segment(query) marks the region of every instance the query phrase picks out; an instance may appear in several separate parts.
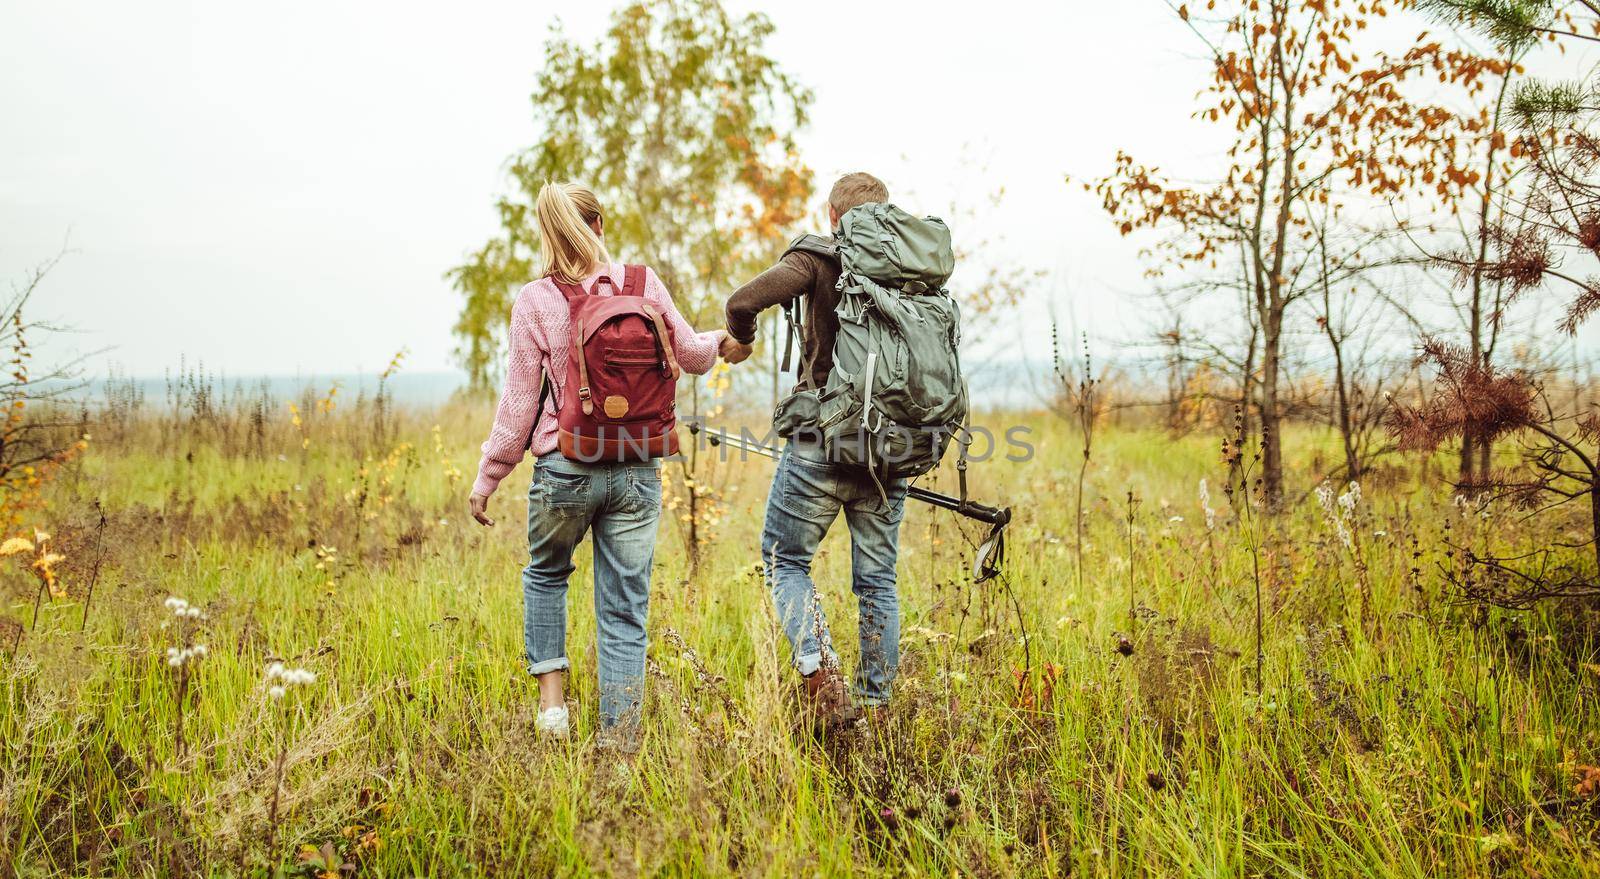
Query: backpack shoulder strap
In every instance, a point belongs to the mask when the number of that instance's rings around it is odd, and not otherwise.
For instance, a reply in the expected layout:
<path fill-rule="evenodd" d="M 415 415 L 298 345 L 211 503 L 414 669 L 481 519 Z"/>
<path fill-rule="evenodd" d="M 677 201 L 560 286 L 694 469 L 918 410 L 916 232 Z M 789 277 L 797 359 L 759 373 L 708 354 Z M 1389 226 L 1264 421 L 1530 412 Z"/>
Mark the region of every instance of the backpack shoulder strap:
<path fill-rule="evenodd" d="M 555 286 L 569 302 L 576 298 L 580 298 L 587 295 L 581 286 L 558 280 L 553 275 L 549 278 Z"/>
<path fill-rule="evenodd" d="M 797 337 L 804 341 L 806 333 L 804 321 L 805 307 L 801 300 L 806 298 L 802 295 L 783 304 L 788 326 L 785 341 L 785 348 L 780 370 L 786 373 L 790 368 L 794 345 Z M 784 252 L 783 256 L 796 252 L 810 253 L 835 264 L 839 263 L 839 245 L 834 238 L 811 234 L 804 234 L 795 239 Z M 805 363 L 796 366 L 796 376 L 803 376 Z"/>
<path fill-rule="evenodd" d="M 540 389 L 534 419 L 527 436 L 524 445 L 524 452 L 531 450 L 531 442 L 540 422 L 544 416 L 547 402 L 553 394 L 553 382 L 550 377 L 548 366 L 541 367 L 541 378 Z M 559 400 L 556 406 L 559 410 Z"/>
<path fill-rule="evenodd" d="M 569 303 L 580 296 L 587 296 L 586 290 L 575 283 L 566 283 L 565 280 L 556 280 L 554 274 L 550 275 L 546 275 L 555 286 L 559 290 Z"/>
<path fill-rule="evenodd" d="M 624 296 L 643 296 L 646 282 L 646 268 L 642 265 L 629 264 L 625 266 L 624 281 L 622 286 L 618 293 Z"/>
<path fill-rule="evenodd" d="M 834 238 L 810 234 L 806 234 L 795 239 L 784 252 L 784 256 L 794 252 L 806 252 L 835 262 L 839 261 L 839 244 Z"/>

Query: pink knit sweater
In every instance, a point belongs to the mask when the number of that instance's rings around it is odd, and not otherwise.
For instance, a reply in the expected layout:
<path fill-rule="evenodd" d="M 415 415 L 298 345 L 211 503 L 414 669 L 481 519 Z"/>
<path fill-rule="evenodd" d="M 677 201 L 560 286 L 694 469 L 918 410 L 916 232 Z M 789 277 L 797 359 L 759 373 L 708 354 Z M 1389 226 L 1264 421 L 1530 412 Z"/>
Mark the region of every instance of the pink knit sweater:
<path fill-rule="evenodd" d="M 523 286 L 511 311 L 508 364 L 493 426 L 484 445 L 473 492 L 488 497 L 523 458 L 525 444 L 533 427 L 530 451 L 538 456 L 557 448 L 556 400 L 564 398 L 571 339 L 568 302 L 548 276 Z M 668 321 L 673 335 L 678 362 L 684 371 L 698 375 L 707 373 L 714 364 L 723 330 L 696 333 L 676 308 L 667 290 L 653 271 L 646 269 L 645 298 L 657 306 Z M 542 413 L 536 413 L 541 375 L 548 372 L 555 386 Z M 612 263 L 605 272 L 620 286 L 623 282 L 624 265 Z M 589 291 L 602 272 L 593 273 L 581 283 Z M 601 295 L 612 295 L 611 287 L 601 285 Z"/>

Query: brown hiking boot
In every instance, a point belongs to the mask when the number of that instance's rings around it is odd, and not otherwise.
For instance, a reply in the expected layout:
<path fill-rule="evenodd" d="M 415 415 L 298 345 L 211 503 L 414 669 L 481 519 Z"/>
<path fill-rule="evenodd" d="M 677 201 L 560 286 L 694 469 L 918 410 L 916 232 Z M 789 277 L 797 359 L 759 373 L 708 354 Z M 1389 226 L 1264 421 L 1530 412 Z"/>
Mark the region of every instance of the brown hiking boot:
<path fill-rule="evenodd" d="M 859 717 L 849 698 L 845 681 L 836 669 L 825 667 L 803 678 L 806 697 L 806 711 L 813 719 L 819 731 L 825 732 L 849 726 Z"/>

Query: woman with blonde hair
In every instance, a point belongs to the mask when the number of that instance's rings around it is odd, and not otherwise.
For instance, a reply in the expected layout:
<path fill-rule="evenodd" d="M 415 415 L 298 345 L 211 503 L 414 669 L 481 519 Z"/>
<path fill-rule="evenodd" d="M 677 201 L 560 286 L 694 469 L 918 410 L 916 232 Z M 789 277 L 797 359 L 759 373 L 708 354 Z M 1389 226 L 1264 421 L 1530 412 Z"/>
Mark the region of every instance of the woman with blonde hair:
<path fill-rule="evenodd" d="M 641 290 L 618 287 L 626 274 L 631 284 L 641 282 L 644 302 L 638 306 L 669 331 L 659 338 L 663 360 L 696 375 L 709 371 L 718 353 L 724 332 L 695 333 L 675 307 L 660 279 L 647 267 L 628 267 L 611 262 L 604 241 L 604 221 L 599 201 L 588 188 L 575 184 L 547 184 L 541 190 L 534 205 L 541 238 L 544 275 L 520 289 L 510 315 L 509 356 L 496 415 L 470 496 L 471 515 L 485 527 L 493 525 L 486 504 L 499 483 L 530 451 L 537 458 L 528 498 L 529 560 L 522 572 L 525 644 L 529 672 L 539 680 L 540 708 L 535 726 L 543 734 L 565 739 L 571 724 L 564 694 L 565 675 L 570 666 L 565 645 L 567 581 L 574 569 L 572 555 L 586 533 L 592 530 L 600 718 L 602 742 L 631 749 L 636 745 L 644 682 L 648 593 L 662 495 L 657 459 L 599 460 L 557 449 L 562 403 L 573 390 L 569 385 L 569 360 L 579 353 L 574 366 L 584 366 L 581 346 L 573 348 L 572 316 L 587 296 L 639 295 Z M 581 388 L 585 413 L 593 411 L 586 379 Z M 570 449 L 571 432 L 559 437 L 561 446 Z"/>

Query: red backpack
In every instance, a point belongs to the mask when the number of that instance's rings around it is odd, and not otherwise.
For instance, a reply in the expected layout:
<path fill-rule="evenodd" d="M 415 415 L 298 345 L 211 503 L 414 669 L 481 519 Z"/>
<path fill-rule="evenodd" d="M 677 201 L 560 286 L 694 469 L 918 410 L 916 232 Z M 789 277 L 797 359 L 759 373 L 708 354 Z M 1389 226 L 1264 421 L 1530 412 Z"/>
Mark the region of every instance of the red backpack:
<path fill-rule="evenodd" d="M 628 264 L 621 289 L 603 272 L 587 293 L 578 285 L 556 281 L 556 286 L 568 300 L 572 340 L 564 398 L 558 404 L 559 450 L 569 459 L 586 462 L 623 462 L 670 456 L 678 453 L 675 416 L 675 384 L 680 374 L 670 329 L 660 311 L 644 298 L 645 267 Z M 601 283 L 611 286 L 615 295 L 603 296 L 597 293 Z"/>

